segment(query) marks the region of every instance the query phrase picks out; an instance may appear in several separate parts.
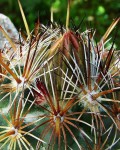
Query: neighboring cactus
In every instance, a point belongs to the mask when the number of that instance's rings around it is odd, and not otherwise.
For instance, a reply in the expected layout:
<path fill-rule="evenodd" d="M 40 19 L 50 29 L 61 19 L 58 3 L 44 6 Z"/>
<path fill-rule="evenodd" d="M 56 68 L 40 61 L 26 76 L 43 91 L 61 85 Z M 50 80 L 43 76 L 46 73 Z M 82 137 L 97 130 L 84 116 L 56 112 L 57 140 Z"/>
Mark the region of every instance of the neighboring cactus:
<path fill-rule="evenodd" d="M 1 111 L 1 114 L 3 118 L 2 120 L 3 120 L 7 123 L 6 127 L 5 125 L 0 127 L 3 131 L 0 132 L 0 142 L 2 142 L 3 143 L 1 147 L 0 148 L 3 149 L 8 149 L 10 150 L 17 149 L 17 145 L 19 148 L 20 149 L 24 148 L 26 149 L 30 149 L 30 148 L 34 149 L 31 143 L 31 142 L 26 139 L 26 135 L 28 135 L 35 139 L 44 143 L 46 143 L 39 138 L 33 134 L 32 134 L 27 131 L 26 130 L 27 127 L 29 127 L 37 121 L 34 121 L 27 124 L 24 124 L 26 118 L 33 104 L 33 103 L 28 107 L 26 111 L 25 110 L 26 101 L 28 100 L 27 98 L 24 104 L 23 103 L 23 93 L 19 99 L 17 97 L 14 101 L 14 105 L 10 108 L 8 117 L 6 117 Z M 5 146 L 8 145 L 8 148 Z"/>
<path fill-rule="evenodd" d="M 114 48 L 114 40 L 110 47 L 106 46 L 109 41 L 107 38 L 120 19 L 120 18 L 115 19 L 98 43 L 95 43 L 95 31 L 92 29 L 88 29 L 81 34 L 77 28 L 77 31 L 69 28 L 70 0 L 68 0 L 68 4 L 66 22 L 66 27 L 62 27 L 57 24 L 51 23 L 50 28 L 40 24 L 38 20 L 34 30 L 30 32 L 20 1 L 18 0 L 18 2 L 25 26 L 27 34 L 27 37 L 22 37 L 20 30 L 18 42 L 12 41 L 11 37 L 7 35 L 6 31 L 0 26 L 0 30 L 9 42 L 9 46 L 1 46 L 5 48 L 0 49 L 0 132 L 0 149 L 3 150 L 31 149 L 40 150 L 46 149 L 61 150 L 73 149 L 89 150 L 118 149 L 120 146 L 119 142 L 120 138 L 120 60 L 119 51 Z"/>

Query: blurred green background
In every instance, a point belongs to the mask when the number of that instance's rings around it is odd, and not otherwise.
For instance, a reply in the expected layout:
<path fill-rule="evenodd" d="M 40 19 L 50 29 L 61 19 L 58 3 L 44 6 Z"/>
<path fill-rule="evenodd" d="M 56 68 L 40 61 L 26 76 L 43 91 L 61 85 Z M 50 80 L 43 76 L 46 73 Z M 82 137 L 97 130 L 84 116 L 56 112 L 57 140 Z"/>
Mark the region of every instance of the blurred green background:
<path fill-rule="evenodd" d="M 81 31 L 85 31 L 86 27 L 91 27 L 97 30 L 96 34 L 97 38 L 100 38 L 104 33 L 107 29 L 111 23 L 116 17 L 120 16 L 120 0 L 72 0 L 71 7 L 71 12 L 70 17 L 72 21 L 73 19 L 74 24 L 79 25 L 79 24 L 84 17 L 85 17 L 84 22 L 81 26 Z M 21 3 L 23 7 L 29 26 L 31 30 L 34 28 L 34 23 L 38 17 L 38 13 L 39 14 L 41 23 L 46 24 L 50 21 L 50 12 L 51 8 L 53 9 L 54 13 L 54 21 L 59 22 L 63 22 L 61 23 L 65 25 L 66 12 L 67 4 L 67 0 L 21 0 Z M 21 28 L 25 31 L 24 26 L 20 12 L 17 0 L 0 0 L 0 13 L 2 13 L 10 17 L 17 29 Z M 118 46 L 119 42 L 120 32 L 118 28 L 118 35 L 116 41 Z M 119 25 L 116 25 L 119 27 L 120 23 Z M 113 33 L 114 35 L 114 30 Z"/>

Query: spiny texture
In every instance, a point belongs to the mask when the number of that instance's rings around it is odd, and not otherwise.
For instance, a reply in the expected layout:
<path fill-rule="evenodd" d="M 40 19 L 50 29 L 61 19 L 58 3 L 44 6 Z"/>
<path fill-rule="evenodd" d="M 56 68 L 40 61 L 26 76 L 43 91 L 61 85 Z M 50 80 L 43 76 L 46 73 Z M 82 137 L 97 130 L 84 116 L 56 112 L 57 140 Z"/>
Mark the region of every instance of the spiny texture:
<path fill-rule="evenodd" d="M 93 29 L 88 29 L 81 33 L 77 27 L 77 30 L 69 28 L 69 21 L 70 1 L 68 1 L 68 5 L 66 23 L 66 27 L 53 23 L 47 27 L 37 22 L 33 31 L 30 32 L 20 1 L 18 0 L 18 2 L 25 26 L 26 29 L 27 37 L 23 37 L 20 30 L 19 33 L 19 39 L 16 39 L 14 43 L 1 26 L 0 30 L 9 42 L 9 47 L 1 46 L 5 48 L 0 49 L 0 132 L 0 149 L 19 150 L 30 149 L 41 150 L 46 149 L 63 150 L 74 149 L 87 150 L 119 149 L 120 131 L 120 52 L 114 47 L 116 36 L 111 39 L 107 38 L 120 19 L 118 18 L 114 20 L 99 42 L 96 43 L 95 32 Z"/>

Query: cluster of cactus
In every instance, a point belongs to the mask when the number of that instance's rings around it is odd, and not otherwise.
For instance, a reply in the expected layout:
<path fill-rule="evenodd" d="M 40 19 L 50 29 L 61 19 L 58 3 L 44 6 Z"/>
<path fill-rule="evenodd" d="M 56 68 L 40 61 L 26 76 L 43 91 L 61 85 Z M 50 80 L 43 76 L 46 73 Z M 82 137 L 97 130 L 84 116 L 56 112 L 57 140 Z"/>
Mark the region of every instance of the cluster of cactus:
<path fill-rule="evenodd" d="M 31 149 L 36 150 L 58 150 L 65 150 L 69 149 L 78 150 L 100 150 L 119 149 L 120 145 L 120 91 L 120 57 L 119 52 L 114 45 L 116 38 L 108 39 L 109 35 L 120 19 L 120 18 L 115 19 L 106 32 L 102 37 L 99 42 L 95 42 L 95 31 L 92 29 L 88 29 L 81 33 L 78 28 L 69 28 L 70 0 L 68 4 L 66 22 L 66 27 L 57 24 L 52 22 L 50 26 L 45 26 L 39 23 L 39 19 L 35 26 L 34 30 L 30 32 L 20 1 L 18 0 L 18 2 L 25 26 L 27 35 L 27 37 L 22 35 L 20 31 L 18 42 L 13 42 L 1 26 L 0 30 L 9 42 L 11 47 L 11 48 L 4 47 L 4 48 L 0 50 L 0 150 L 18 150 L 16 149 L 27 150 Z"/>

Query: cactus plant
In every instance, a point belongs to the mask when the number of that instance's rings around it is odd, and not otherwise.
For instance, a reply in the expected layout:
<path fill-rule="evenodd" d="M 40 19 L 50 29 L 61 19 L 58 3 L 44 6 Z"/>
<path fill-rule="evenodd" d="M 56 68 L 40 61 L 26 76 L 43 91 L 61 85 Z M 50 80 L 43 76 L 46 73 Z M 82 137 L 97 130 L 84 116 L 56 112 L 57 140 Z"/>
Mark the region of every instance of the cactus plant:
<path fill-rule="evenodd" d="M 120 60 L 119 51 L 114 46 L 116 34 L 111 45 L 109 47 L 110 39 L 107 38 L 111 32 L 118 23 L 120 18 L 115 19 L 110 26 L 99 42 L 95 43 L 95 30 L 89 29 L 81 33 L 80 31 L 69 27 L 70 7 L 70 0 L 68 2 L 66 21 L 66 26 L 62 26 L 53 22 L 52 21 L 50 27 L 40 24 L 39 19 L 33 31 L 30 31 L 20 0 L 18 2 L 25 26 L 27 35 L 26 37 L 22 37 L 21 30 L 19 33 L 19 37 L 18 42 L 13 42 L 4 29 L 0 26 L 0 30 L 8 41 L 10 45 L 9 47 L 3 46 L 4 48 L 0 50 L 0 132 L 0 149 L 7 150 L 17 149 L 24 150 L 32 149 L 41 150 L 45 149 L 62 150 L 73 149 L 89 150 L 118 149 L 120 145 L 119 143 L 120 137 L 120 89 Z"/>

